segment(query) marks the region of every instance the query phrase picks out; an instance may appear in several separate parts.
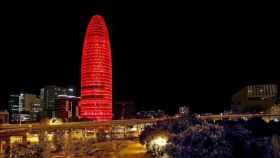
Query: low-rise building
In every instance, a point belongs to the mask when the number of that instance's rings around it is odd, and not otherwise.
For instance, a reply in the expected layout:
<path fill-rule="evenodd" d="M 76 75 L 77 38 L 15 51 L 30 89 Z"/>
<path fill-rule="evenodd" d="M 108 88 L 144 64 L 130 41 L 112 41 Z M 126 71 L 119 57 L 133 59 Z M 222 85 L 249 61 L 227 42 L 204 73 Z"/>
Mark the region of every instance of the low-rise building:
<path fill-rule="evenodd" d="M 276 103 L 278 94 L 278 86 L 275 84 L 263 84 L 261 85 L 250 85 L 243 88 L 232 96 L 232 110 L 234 113 L 247 112 L 258 112 L 263 111 L 263 112 L 268 110 Z"/>
<path fill-rule="evenodd" d="M 10 123 L 9 122 L 9 113 L 5 111 L 6 112 L 0 112 L 0 124 Z"/>
<path fill-rule="evenodd" d="M 69 121 L 74 120 L 79 118 L 79 102 L 80 98 L 75 96 L 65 95 L 58 95 L 56 99 L 55 100 L 55 117 L 62 119 L 64 121 Z"/>
<path fill-rule="evenodd" d="M 8 110 L 10 114 L 10 122 L 18 122 L 16 123 L 27 121 L 34 121 L 38 120 L 38 116 L 39 114 L 42 110 L 40 102 L 40 99 L 34 94 L 22 93 L 20 94 L 10 95 L 8 103 Z"/>
<path fill-rule="evenodd" d="M 135 103 L 132 101 L 116 101 L 115 103 L 114 101 L 113 108 L 113 118 L 116 119 L 127 119 L 135 117 L 136 112 L 135 109 Z"/>
<path fill-rule="evenodd" d="M 62 87 L 54 85 L 48 85 L 41 88 L 40 93 L 41 104 L 43 109 L 42 117 L 45 118 L 50 118 L 54 117 L 54 116 L 56 112 L 56 100 L 58 97 L 60 95 L 75 96 L 76 91 L 74 88 L 70 88 Z"/>

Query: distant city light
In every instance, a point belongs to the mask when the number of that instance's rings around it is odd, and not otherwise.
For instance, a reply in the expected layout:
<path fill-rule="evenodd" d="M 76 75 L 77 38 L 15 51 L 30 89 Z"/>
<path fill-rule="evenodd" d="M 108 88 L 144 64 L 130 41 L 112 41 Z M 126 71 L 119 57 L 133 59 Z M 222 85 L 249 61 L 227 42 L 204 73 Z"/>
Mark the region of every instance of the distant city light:
<path fill-rule="evenodd" d="M 27 137 L 27 141 L 31 143 L 38 143 L 39 142 L 39 138 L 38 134 L 34 134 L 26 133 Z"/>
<path fill-rule="evenodd" d="M 47 134 L 47 139 L 48 141 L 52 141 L 54 137 L 54 134 L 50 133 L 51 134 Z"/>
<path fill-rule="evenodd" d="M 162 137 L 158 137 L 154 139 L 150 142 L 152 145 L 157 145 L 161 147 L 165 146 L 167 143 L 167 139 Z"/>
<path fill-rule="evenodd" d="M 75 90 L 72 88 L 67 89 L 71 92 L 73 92 Z"/>
<path fill-rule="evenodd" d="M 137 131 L 137 128 L 135 127 L 131 127 L 133 128 L 129 128 L 128 131 L 133 132 L 133 131 Z"/>
<path fill-rule="evenodd" d="M 59 125 L 63 124 L 62 120 L 61 119 L 53 118 L 49 120 L 49 125 Z"/>
<path fill-rule="evenodd" d="M 78 98 L 78 97 L 70 95 L 58 95 L 58 97 L 62 97 L 71 98 Z"/>

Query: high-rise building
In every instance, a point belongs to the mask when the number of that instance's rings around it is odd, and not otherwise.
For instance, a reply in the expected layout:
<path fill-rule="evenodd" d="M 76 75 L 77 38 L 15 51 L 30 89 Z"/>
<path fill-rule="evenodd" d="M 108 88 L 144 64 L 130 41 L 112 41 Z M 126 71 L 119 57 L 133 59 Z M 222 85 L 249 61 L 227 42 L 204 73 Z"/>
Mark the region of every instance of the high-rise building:
<path fill-rule="evenodd" d="M 10 95 L 9 98 L 8 105 L 8 109 L 11 123 L 12 122 L 16 122 L 17 120 L 17 115 L 20 115 L 23 111 L 23 94 L 19 94 L 21 95 Z"/>
<path fill-rule="evenodd" d="M 65 95 L 74 96 L 75 94 L 75 90 L 72 88 L 59 87 L 54 85 L 51 85 L 47 86 L 43 87 L 45 88 L 41 88 L 40 96 L 41 102 L 41 104 L 43 108 L 43 112 L 42 117 L 47 117 L 49 118 L 54 117 L 55 113 L 55 102 L 56 98 L 60 95 Z"/>
<path fill-rule="evenodd" d="M 36 95 L 32 94 L 25 94 L 23 95 L 24 99 L 24 103 L 23 101 L 24 106 L 24 110 L 27 111 L 32 112 L 34 103 L 36 99 L 38 99 Z"/>
<path fill-rule="evenodd" d="M 43 107 L 42 107 L 40 98 L 35 98 L 32 103 L 32 110 L 30 110 L 34 113 L 38 113 L 42 111 L 43 111 Z"/>
<path fill-rule="evenodd" d="M 243 88 L 232 96 L 232 111 L 235 112 L 251 112 L 266 111 L 269 109 L 276 103 L 278 94 L 278 86 L 275 84 L 263 84 L 261 85 L 249 85 Z"/>
<path fill-rule="evenodd" d="M 39 99 L 36 95 L 32 94 L 24 93 L 22 93 L 18 95 L 10 95 L 9 100 L 9 105 L 8 110 L 10 114 L 10 118 L 11 122 L 22 121 L 33 121 L 37 119 L 37 116 L 39 112 L 34 112 L 33 110 L 34 106 L 40 107 L 40 104 Z"/>
<path fill-rule="evenodd" d="M 104 20 L 101 16 L 98 15 L 93 17 L 89 23 L 85 37 L 83 50 L 81 72 L 81 90 L 80 113 L 80 117 L 85 119 L 96 120 L 112 120 L 112 70 L 111 51 L 109 38 L 109 34 Z"/>
<path fill-rule="evenodd" d="M 31 106 L 31 114 L 30 112 L 33 121 L 39 121 L 41 118 L 41 114 L 43 111 L 43 107 L 42 107 L 40 98 L 36 97 L 37 98 L 33 98 Z"/>
<path fill-rule="evenodd" d="M 56 117 L 61 119 L 65 121 L 74 120 L 79 118 L 78 107 L 79 109 L 79 102 L 80 98 L 75 96 L 63 95 L 58 95 L 55 101 L 55 115 Z"/>

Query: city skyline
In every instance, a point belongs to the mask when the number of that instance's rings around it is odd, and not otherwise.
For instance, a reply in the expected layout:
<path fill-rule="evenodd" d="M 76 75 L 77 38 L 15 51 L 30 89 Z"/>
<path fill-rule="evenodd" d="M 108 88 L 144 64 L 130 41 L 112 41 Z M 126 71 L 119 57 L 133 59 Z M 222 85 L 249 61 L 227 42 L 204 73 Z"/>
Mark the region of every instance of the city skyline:
<path fill-rule="evenodd" d="M 0 4 L 0 41 L 0 70 L 1 74 L 0 91 L 0 158 L 9 157 L 30 157 L 34 158 L 63 157 L 72 158 L 76 157 L 133 158 L 238 158 L 242 157 L 263 158 L 280 158 L 280 82 L 278 49 L 278 33 L 277 12 L 270 8 L 266 11 L 263 2 L 260 7 L 255 7 L 252 2 L 247 6 L 243 3 L 220 6 L 213 2 L 213 6 L 201 2 L 197 5 L 167 1 L 128 1 L 93 0 L 89 1 L 37 1 L 31 2 L 23 1 Z"/>
<path fill-rule="evenodd" d="M 216 13 L 206 14 L 206 11 L 189 16 L 182 13 L 172 12 L 165 13 L 162 7 L 155 12 L 147 6 L 145 12 L 137 13 L 137 9 L 130 8 L 114 13 L 114 36 L 113 31 L 112 5 L 111 1 L 80 4 L 74 11 L 71 7 L 65 7 L 50 5 L 51 13 L 47 7 L 42 9 L 34 8 L 14 10 L 17 14 L 22 13 L 22 16 L 12 15 L 8 18 L 3 17 L 4 23 L 2 30 L 6 30 L 2 37 L 5 42 L 1 51 L 9 53 L 1 56 L 1 71 L 3 75 L 2 88 L 0 92 L 2 110 L 7 103 L 7 95 L 23 90 L 30 92 L 39 93 L 39 89 L 45 85 L 74 86 L 79 87 L 80 77 L 80 63 L 84 33 L 91 16 L 97 14 L 103 15 L 108 26 L 112 44 L 113 66 L 113 87 L 115 100 L 135 100 L 140 109 L 160 108 L 166 110 L 171 106 L 181 104 L 190 105 L 196 111 L 222 111 L 225 107 L 229 107 L 231 95 L 247 84 L 262 83 L 279 83 L 279 76 L 277 72 L 277 59 L 270 57 L 259 64 L 254 63 L 262 59 L 263 53 L 259 57 L 253 53 L 274 48 L 269 46 L 270 40 L 261 31 L 258 38 L 253 31 L 247 31 L 251 27 L 255 30 L 262 25 L 249 24 L 240 14 L 238 19 L 233 19 L 231 14 L 220 14 Z M 34 11 L 43 17 L 39 18 L 32 15 Z M 256 22 L 258 16 L 253 16 L 250 20 Z M 259 45 L 258 49 L 249 49 L 255 45 Z M 129 12 L 134 18 L 126 17 Z M 183 40 L 174 40 L 184 36 Z M 255 68 L 251 65 L 262 65 Z M 18 19 L 17 22 L 9 19 Z M 167 23 L 169 19 L 173 23 Z M 170 110 L 175 112 L 177 108 Z M 26 41 L 27 36 L 31 37 Z M 244 36 L 248 38 L 238 38 Z M 14 42 L 17 47 L 13 47 Z M 13 39 L 15 35 L 17 40 Z M 8 61 L 7 65 L 4 61 Z"/>

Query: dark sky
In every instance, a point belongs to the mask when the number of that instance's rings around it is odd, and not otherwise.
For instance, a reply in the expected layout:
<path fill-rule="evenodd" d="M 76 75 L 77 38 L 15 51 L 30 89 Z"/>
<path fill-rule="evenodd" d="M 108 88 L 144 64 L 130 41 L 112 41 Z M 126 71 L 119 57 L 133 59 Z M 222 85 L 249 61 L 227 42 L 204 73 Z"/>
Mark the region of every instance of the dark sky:
<path fill-rule="evenodd" d="M 148 3 L 123 5 L 104 0 L 94 0 L 90 2 L 72 3 L 57 3 L 19 4 L 1 5 L 1 22 L 0 29 L 1 33 L 0 60 L 1 81 L 0 96 L 2 110 L 7 103 L 7 95 L 23 90 L 29 92 L 38 93 L 40 87 L 47 84 L 68 85 L 79 86 L 80 80 L 80 65 L 84 32 L 91 16 L 95 14 L 100 14 L 104 16 L 110 31 L 113 59 L 114 100 L 129 99 L 135 100 L 139 110 L 161 108 L 169 112 L 174 112 L 179 104 L 190 105 L 195 112 L 218 112 L 229 106 L 230 95 L 246 84 L 257 83 L 267 83 L 271 82 L 278 83 L 279 79 L 279 59 L 277 55 L 279 51 L 278 45 L 279 41 L 279 25 L 272 10 L 259 8 L 255 9 L 227 7 L 211 7 L 202 5 L 194 6 L 176 4 L 152 4 Z"/>

